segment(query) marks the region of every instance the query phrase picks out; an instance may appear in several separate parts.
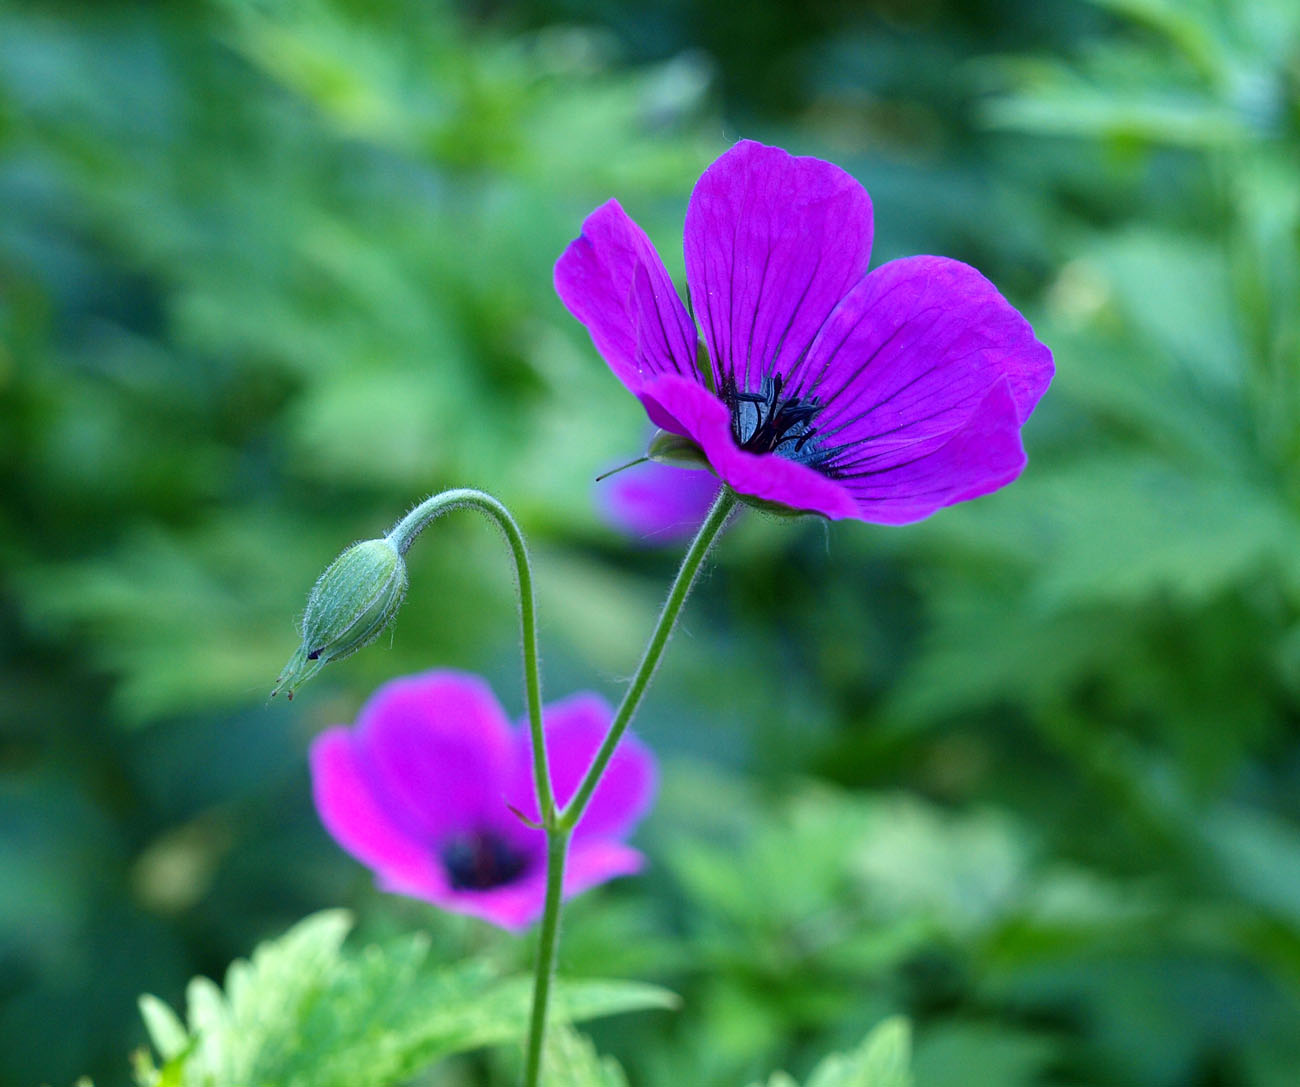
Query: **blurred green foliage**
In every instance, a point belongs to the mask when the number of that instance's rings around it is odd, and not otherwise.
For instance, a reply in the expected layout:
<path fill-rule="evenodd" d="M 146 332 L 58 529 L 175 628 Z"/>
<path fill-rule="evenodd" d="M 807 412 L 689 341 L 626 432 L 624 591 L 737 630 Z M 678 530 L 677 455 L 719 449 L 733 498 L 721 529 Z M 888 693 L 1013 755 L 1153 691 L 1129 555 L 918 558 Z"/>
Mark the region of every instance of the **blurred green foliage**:
<path fill-rule="evenodd" d="M 1026 431 L 1031 467 L 1013 488 L 904 530 L 747 520 L 729 536 L 691 608 L 637 727 L 668 762 L 663 797 L 643 836 L 651 872 L 576 903 L 563 939 L 566 974 L 647 978 L 682 994 L 683 1010 L 626 1016 L 591 1031 L 636 1082 L 735 1086 L 787 1066 L 801 1083 L 828 1051 L 849 1051 L 887 1014 L 915 1020 L 917 1087 L 999 1084 L 1291 1087 L 1300 1059 L 1300 14 L 1292 0 L 1006 0 L 728 5 L 547 0 L 461 9 L 416 0 L 227 2 L 188 5 L 17 3 L 0 12 L 0 973 L 0 1083 L 126 1082 L 142 990 L 168 1000 L 319 906 L 352 905 L 370 935 L 428 929 L 445 960 L 485 951 L 524 965 L 528 944 L 371 892 L 368 877 L 330 845 L 311 813 L 302 751 L 314 730 L 349 717 L 380 679 L 436 664 L 485 671 L 510 705 L 521 706 L 508 566 L 496 538 L 471 519 L 446 518 L 411 555 L 412 590 L 391 644 L 331 667 L 290 711 L 264 702 L 313 578 L 347 542 L 382 532 L 413 500 L 447 485 L 480 485 L 512 505 L 535 548 L 548 690 L 619 689 L 671 572 L 672 556 L 628 547 L 597 519 L 589 481 L 612 459 L 637 452 L 644 420 L 550 292 L 550 265 L 590 208 L 616 194 L 680 272 L 680 222 L 691 183 L 711 157 L 742 133 L 836 160 L 867 184 L 876 206 L 878 259 L 935 251 L 977 263 L 1027 313 L 1058 356 L 1059 377 Z M 509 1055 L 459 1057 L 433 1073 L 445 1087 L 494 1081 Z"/>

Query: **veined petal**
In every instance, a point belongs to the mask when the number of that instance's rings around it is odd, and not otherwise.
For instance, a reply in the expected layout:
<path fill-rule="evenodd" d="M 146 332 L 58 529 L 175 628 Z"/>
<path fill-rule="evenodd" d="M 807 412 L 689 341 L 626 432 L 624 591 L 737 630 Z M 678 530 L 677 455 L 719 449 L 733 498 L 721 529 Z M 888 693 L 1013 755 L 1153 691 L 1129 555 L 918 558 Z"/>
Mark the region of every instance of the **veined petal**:
<path fill-rule="evenodd" d="M 815 423 L 823 449 L 842 448 L 827 467 L 833 471 L 868 456 L 877 467 L 915 458 L 920 452 L 937 447 L 975 412 L 993 386 L 1005 379 L 1021 423 L 1028 416 L 1051 380 L 1054 365 L 1050 351 L 1035 338 L 1031 326 L 978 271 L 960 262 L 940 257 L 921 256 L 888 262 L 865 277 L 832 314 L 793 380 L 802 395 L 816 397 L 822 405 Z"/>
<path fill-rule="evenodd" d="M 695 329 L 668 273 L 649 239 L 615 200 L 610 200 L 585 219 L 580 236 L 570 243 L 555 266 L 554 282 L 558 295 L 572 314 L 586 327 L 597 350 L 624 384 L 633 390 L 645 379 L 665 372 L 688 376 L 695 373 Z"/>
<path fill-rule="evenodd" d="M 734 377 L 741 389 L 755 389 L 764 375 L 789 372 L 803 356 L 832 310 L 867 270 L 873 231 L 871 201 L 862 186 L 842 169 L 816 158 L 791 156 L 783 150 L 743 140 L 706 169 L 692 193 L 685 224 L 685 261 L 694 310 L 717 372 Z"/>
<path fill-rule="evenodd" d="M 668 375 L 648 383 L 635 393 L 657 425 L 692 438 L 703 450 L 715 473 L 738 493 L 799 510 L 818 513 L 832 519 L 859 516 L 853 497 L 840 483 L 803 464 L 772 454 L 754 454 L 740 449 L 733 438 L 730 413 L 725 404 L 701 385 Z"/>
<path fill-rule="evenodd" d="M 1020 436 L 1020 418 L 1009 380 L 1003 378 L 989 390 L 973 413 L 936 448 L 926 449 L 926 443 L 918 443 L 916 456 L 903 459 L 892 455 L 887 466 L 866 462 L 841 474 L 840 481 L 853 495 L 858 505 L 858 516 L 872 523 L 903 524 L 923 519 L 940 508 L 987 494 L 1014 480 L 1024 468 L 1026 458 Z"/>
<path fill-rule="evenodd" d="M 502 809 L 501 789 L 511 766 L 513 741 L 508 721 L 489 686 L 477 676 L 450 671 L 435 671 L 395 680 L 381 686 L 362 708 L 353 742 L 360 767 L 392 818 L 414 835 L 434 844 L 444 835 L 480 824 L 491 825 Z"/>

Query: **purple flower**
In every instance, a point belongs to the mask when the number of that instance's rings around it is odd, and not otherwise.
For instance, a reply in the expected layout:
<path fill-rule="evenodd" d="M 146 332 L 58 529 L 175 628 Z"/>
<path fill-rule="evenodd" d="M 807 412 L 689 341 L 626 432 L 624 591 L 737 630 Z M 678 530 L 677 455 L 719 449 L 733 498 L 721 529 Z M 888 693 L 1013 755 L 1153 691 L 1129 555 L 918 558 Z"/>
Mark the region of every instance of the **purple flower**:
<path fill-rule="evenodd" d="M 606 518 L 625 533 L 651 544 L 669 543 L 691 534 L 699 527 L 719 490 L 718 481 L 708 473 L 649 461 L 623 470 L 599 486 L 599 501 Z"/>
<path fill-rule="evenodd" d="M 741 495 L 793 509 L 891 524 L 920 520 L 942 507 L 991 492 L 1016 478 L 1026 462 L 1019 432 L 1054 373 L 1051 354 L 1016 310 L 973 268 L 948 258 L 921 256 L 889 262 L 867 274 L 873 228 L 871 202 L 860 184 L 835 165 L 743 140 L 709 167 L 694 188 L 685 220 L 685 261 L 690 297 L 708 358 L 699 357 L 697 329 L 648 237 L 613 199 L 592 213 L 555 267 L 555 289 L 620 380 L 639 398 L 653 423 L 698 444 L 714 473 Z"/>
<path fill-rule="evenodd" d="M 327 830 L 343 848 L 374 871 L 381 889 L 420 899 L 512 929 L 523 928 L 542 913 L 545 884 L 545 836 L 527 825 L 510 808 L 536 821 L 539 814 L 532 780 L 530 735 L 525 726 L 512 729 L 488 685 L 476 676 L 450 671 L 435 671 L 391 681 L 378 689 L 364 705 L 354 728 L 335 727 L 318 736 L 310 752 L 315 805 Z M 566 898 L 609 879 L 639 871 L 644 857 L 622 841 L 651 805 L 656 775 L 652 755 L 630 734 L 624 737 L 572 837 L 564 885 Z M 575 791 L 612 719 L 611 707 L 597 695 L 583 692 L 544 708 L 544 728 L 557 803 L 565 803 Z"/>

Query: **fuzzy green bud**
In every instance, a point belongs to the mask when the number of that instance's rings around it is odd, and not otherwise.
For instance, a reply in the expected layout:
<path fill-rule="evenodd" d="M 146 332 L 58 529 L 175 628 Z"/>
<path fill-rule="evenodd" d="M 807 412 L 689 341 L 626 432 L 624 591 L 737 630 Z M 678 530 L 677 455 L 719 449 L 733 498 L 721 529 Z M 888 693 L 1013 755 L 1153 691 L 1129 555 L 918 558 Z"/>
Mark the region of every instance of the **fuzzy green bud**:
<path fill-rule="evenodd" d="M 295 690 L 327 663 L 347 656 L 373 642 L 388 627 L 403 602 L 408 582 L 404 561 L 397 547 L 387 538 L 364 541 L 347 549 L 326 569 L 311 592 L 301 626 L 302 641 L 279 678 L 271 696 L 283 689 L 291 700 Z"/>

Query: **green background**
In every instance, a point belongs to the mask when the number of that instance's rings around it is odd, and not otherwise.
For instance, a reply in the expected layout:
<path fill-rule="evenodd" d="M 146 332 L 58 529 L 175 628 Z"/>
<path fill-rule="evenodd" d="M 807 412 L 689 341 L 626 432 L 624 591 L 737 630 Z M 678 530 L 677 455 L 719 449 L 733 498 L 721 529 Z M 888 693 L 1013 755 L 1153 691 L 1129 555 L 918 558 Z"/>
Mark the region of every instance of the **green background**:
<path fill-rule="evenodd" d="M 190 974 L 211 974 L 316 907 L 349 905 L 370 934 L 430 928 L 449 959 L 475 950 L 527 962 L 528 943 L 379 893 L 315 822 L 303 755 L 312 734 L 346 720 L 384 678 L 437 665 L 485 672 L 513 714 L 522 708 L 510 575 L 496 536 L 471 518 L 442 520 L 412 552 L 412 591 L 390 642 L 329 668 L 290 706 L 266 701 L 313 578 L 346 543 L 380 533 L 417 498 L 448 485 L 483 486 L 512 506 L 535 548 L 547 690 L 619 693 L 664 592 L 676 555 L 625 540 L 599 518 L 592 477 L 643 443 L 645 420 L 550 290 L 550 266 L 590 209 L 617 195 L 679 275 L 681 215 L 699 170 L 741 135 L 837 161 L 867 185 L 876 207 L 876 261 L 928 251 L 976 263 L 1030 319 L 1057 356 L 1058 379 L 1025 430 L 1030 467 L 1008 490 L 905 529 L 749 517 L 724 539 L 636 725 L 663 760 L 663 795 L 639 836 L 650 870 L 575 903 L 561 950 L 564 970 L 653 979 L 681 993 L 685 1007 L 599 1023 L 595 1037 L 643 1084 L 737 1085 L 781 1063 L 797 1073 L 895 1011 L 917 1022 L 917 1084 L 1291 1087 L 1300 1064 L 1300 13 L 1294 0 L 953 0 L 751 3 L 231 2 L 0 6 L 0 1083 L 125 1083 L 142 990 L 176 1003 Z M 491 1083 L 492 1056 L 446 1063 L 429 1084 Z"/>

